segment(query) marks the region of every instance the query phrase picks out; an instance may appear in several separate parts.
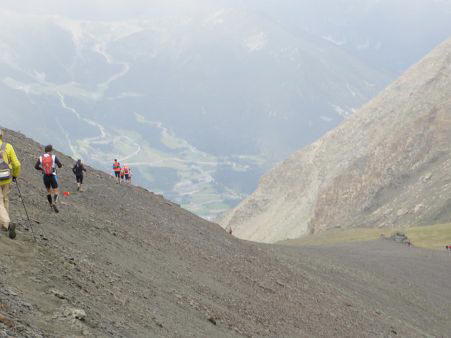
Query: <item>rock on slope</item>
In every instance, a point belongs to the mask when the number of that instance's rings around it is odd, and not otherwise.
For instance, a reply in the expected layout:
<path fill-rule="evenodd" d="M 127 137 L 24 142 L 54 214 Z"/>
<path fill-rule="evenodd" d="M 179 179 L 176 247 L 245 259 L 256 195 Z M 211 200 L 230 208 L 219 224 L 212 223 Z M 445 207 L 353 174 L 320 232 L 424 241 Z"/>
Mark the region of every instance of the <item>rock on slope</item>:
<path fill-rule="evenodd" d="M 89 168 L 86 180 L 87 191 L 77 194 L 70 169 L 74 160 L 58 153 L 65 167 L 60 172 L 61 191 L 73 192 L 61 200 L 60 213 L 55 215 L 48 207 L 39 174 L 32 167 L 42 147 L 19 134 L 8 132 L 10 140 L 23 163 L 23 174 L 19 180 L 37 239 L 33 241 L 31 231 L 26 231 L 26 220 L 16 189 L 11 194 L 12 220 L 18 223 L 18 235 L 15 241 L 4 236 L 0 237 L 0 336 L 115 336 L 119 337 L 178 336 L 214 337 L 229 336 L 392 336 L 397 333 L 413 337 L 422 335 L 425 329 L 430 334 L 443 335 L 451 329 L 448 321 L 441 319 L 449 315 L 448 269 L 437 269 L 430 263 L 429 283 L 441 283 L 442 289 L 434 289 L 434 298 L 427 287 L 414 291 L 415 303 L 403 283 L 392 287 L 395 275 L 387 279 L 377 278 L 377 287 L 372 291 L 370 274 L 341 266 L 315 253 L 310 255 L 300 249 L 268 246 L 261 244 L 244 242 L 230 236 L 218 226 L 201 219 L 158 196 L 138 187 L 115 184 L 111 176 Z M 449 258 L 445 253 L 434 262 L 441 264 Z"/>
<path fill-rule="evenodd" d="M 262 178 L 257 190 L 224 218 L 221 222 L 224 227 L 231 226 L 238 237 L 261 242 L 274 242 L 336 227 L 344 228 L 362 226 L 368 227 L 400 225 L 420 225 L 451 221 L 451 39 L 443 43 L 371 101 L 338 127 L 313 144 L 296 153 Z"/>

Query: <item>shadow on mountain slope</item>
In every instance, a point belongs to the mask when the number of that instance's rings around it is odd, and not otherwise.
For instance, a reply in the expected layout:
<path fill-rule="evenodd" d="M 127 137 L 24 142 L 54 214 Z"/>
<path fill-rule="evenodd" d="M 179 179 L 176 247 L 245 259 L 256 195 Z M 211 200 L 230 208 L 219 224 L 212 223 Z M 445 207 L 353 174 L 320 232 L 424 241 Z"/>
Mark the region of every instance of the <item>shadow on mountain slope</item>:
<path fill-rule="evenodd" d="M 451 331 L 449 306 L 451 291 L 449 285 L 451 270 L 441 265 L 451 263 L 448 256 L 416 249 L 410 250 L 385 245 L 383 251 L 410 255 L 406 262 L 400 261 L 406 271 L 416 268 L 418 258 L 428 261 L 417 285 L 415 272 L 409 278 L 404 275 L 400 280 L 397 260 L 388 262 L 391 266 L 384 270 L 384 257 L 372 252 L 380 269 L 366 269 L 374 262 L 356 261 L 364 249 L 295 248 L 257 244 L 238 240 L 227 234 L 223 229 L 188 212 L 159 196 L 138 187 L 117 185 L 109 175 L 89 168 L 86 178 L 86 192 L 77 193 L 71 168 L 75 160 L 58 153 L 64 166 L 60 173 L 61 191 L 71 191 L 70 196 L 61 199 L 60 214 L 51 213 L 46 200 L 40 174 L 32 168 L 43 147 L 20 134 L 8 132 L 8 142 L 13 144 L 23 166 L 19 183 L 27 205 L 37 240 L 24 227 L 27 223 L 15 186 L 11 194 L 11 219 L 19 224 L 17 240 L 0 237 L 0 335 L 33 336 L 65 336 L 69 335 L 104 336 L 343 336 L 420 336 L 424 334 L 445 335 Z M 440 266 L 444 267 L 440 273 L 433 273 Z M 434 289 L 431 281 L 441 286 Z"/>

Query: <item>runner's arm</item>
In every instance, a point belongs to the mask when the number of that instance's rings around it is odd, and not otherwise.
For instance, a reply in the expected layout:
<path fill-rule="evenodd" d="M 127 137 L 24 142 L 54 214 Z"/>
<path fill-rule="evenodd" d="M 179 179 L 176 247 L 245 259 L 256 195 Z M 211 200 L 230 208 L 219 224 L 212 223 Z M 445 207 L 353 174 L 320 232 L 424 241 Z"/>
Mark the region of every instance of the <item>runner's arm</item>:
<path fill-rule="evenodd" d="M 13 147 L 9 144 L 7 144 L 6 151 L 8 157 L 10 161 L 13 171 L 12 173 L 13 177 L 19 177 L 21 169 L 21 164 L 16 155 Z"/>
<path fill-rule="evenodd" d="M 62 166 L 62 164 L 56 156 L 55 157 L 55 163 L 57 164 L 58 168 L 61 168 Z"/>
<path fill-rule="evenodd" d="M 42 171 L 43 169 L 42 170 L 40 163 L 41 165 L 40 160 L 41 159 L 38 159 L 35 165 L 35 169 L 38 170 Z"/>

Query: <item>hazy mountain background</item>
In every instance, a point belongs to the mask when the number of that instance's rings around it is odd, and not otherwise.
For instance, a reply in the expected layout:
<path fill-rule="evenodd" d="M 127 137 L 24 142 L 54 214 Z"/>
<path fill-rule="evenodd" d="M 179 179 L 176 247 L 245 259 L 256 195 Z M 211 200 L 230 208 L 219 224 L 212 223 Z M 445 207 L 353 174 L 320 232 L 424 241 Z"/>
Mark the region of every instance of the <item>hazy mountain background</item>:
<path fill-rule="evenodd" d="M 451 223 L 451 104 L 451 37 L 413 66 L 377 96 L 337 127 L 312 144 L 295 153 L 262 177 L 257 190 L 231 211 L 227 213 L 221 223 L 225 228 L 232 228 L 234 236 L 253 241 L 274 242 L 335 229 L 370 228 L 396 228 Z"/>
<path fill-rule="evenodd" d="M 75 4 L 58 1 L 39 2 L 39 7 L 32 1 L 2 1 L 0 8 L 0 124 L 26 133 L 43 143 L 52 143 L 59 149 L 102 169 L 109 171 L 114 157 L 133 167 L 135 182 L 160 193 L 204 217 L 211 217 L 235 205 L 254 190 L 261 174 L 299 148 L 317 139 L 377 93 L 404 70 L 451 34 L 451 1 L 418 0 L 414 1 L 256 1 L 181 1 L 79 1 Z"/>

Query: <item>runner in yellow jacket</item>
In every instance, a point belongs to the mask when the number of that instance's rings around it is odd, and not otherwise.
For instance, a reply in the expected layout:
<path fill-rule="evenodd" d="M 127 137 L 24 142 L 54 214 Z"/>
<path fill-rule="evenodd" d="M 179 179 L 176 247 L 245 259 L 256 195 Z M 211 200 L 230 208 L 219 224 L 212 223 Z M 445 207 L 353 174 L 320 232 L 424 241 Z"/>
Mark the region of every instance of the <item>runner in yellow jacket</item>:
<path fill-rule="evenodd" d="M 8 195 L 11 189 L 10 188 L 11 182 L 17 178 L 20 174 L 21 165 L 12 146 L 4 140 L 4 134 L 3 130 L 0 130 L 0 163 L 5 162 L 8 166 L 10 171 L 9 174 L 7 169 L 0 170 L 0 227 L 9 232 L 9 237 L 13 240 L 16 236 L 14 223 L 10 225 L 9 208 L 9 200 Z"/>

